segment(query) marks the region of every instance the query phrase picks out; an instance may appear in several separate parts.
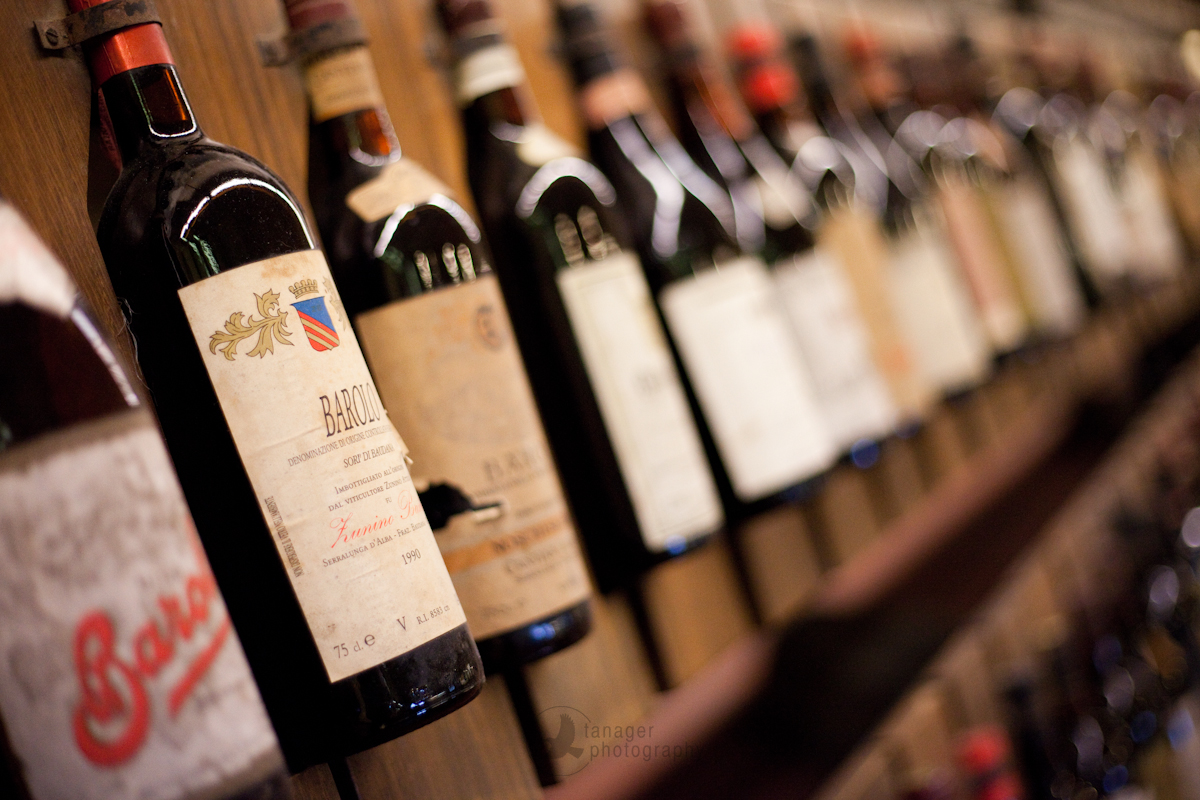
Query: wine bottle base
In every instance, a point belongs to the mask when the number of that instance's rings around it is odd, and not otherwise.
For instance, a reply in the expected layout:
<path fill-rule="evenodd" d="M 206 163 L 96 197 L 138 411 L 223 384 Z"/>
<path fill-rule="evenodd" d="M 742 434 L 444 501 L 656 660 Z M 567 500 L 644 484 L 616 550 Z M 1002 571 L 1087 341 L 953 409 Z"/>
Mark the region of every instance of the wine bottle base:
<path fill-rule="evenodd" d="M 590 632 L 592 624 L 590 600 L 586 600 L 576 605 L 519 629 L 476 642 L 487 674 L 497 674 L 510 668 L 543 658 L 577 643 Z"/>
<path fill-rule="evenodd" d="M 484 681 L 484 671 L 476 646 L 464 624 L 397 658 L 332 685 L 334 707 L 353 709 L 327 743 L 328 757 L 352 755 L 411 732 L 447 715 L 475 698 L 481 691 Z"/>

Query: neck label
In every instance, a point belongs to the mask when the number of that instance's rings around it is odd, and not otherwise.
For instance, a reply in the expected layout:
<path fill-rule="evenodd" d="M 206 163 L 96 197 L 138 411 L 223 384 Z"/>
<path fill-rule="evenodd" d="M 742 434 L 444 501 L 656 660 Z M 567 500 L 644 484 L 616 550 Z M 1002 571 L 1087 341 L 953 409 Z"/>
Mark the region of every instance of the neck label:
<path fill-rule="evenodd" d="M 364 222 L 373 223 L 390 216 L 403 206 L 415 206 L 426 202 L 436 194 L 452 198 L 453 192 L 434 176 L 411 159 L 401 158 L 383 168 L 378 176 L 358 186 L 346 195 L 346 205 Z"/>
<path fill-rule="evenodd" d="M 505 88 L 510 88 L 523 84 L 525 80 L 525 74 L 517 52 L 510 44 L 499 44 L 474 52 L 460 61 L 456 70 L 457 99 L 460 105 L 467 106 L 480 97 Z"/>
<path fill-rule="evenodd" d="M 232 269 L 181 289 L 179 295 L 240 456 L 331 681 L 354 675 L 410 651 L 466 621 L 404 460 L 406 448 L 386 414 L 321 252 L 308 249 Z"/>
<path fill-rule="evenodd" d="M 319 123 L 354 111 L 382 107 L 384 102 L 372 60 L 367 48 L 360 46 L 315 59 L 304 67 L 305 82 L 310 98 L 313 120 Z"/>

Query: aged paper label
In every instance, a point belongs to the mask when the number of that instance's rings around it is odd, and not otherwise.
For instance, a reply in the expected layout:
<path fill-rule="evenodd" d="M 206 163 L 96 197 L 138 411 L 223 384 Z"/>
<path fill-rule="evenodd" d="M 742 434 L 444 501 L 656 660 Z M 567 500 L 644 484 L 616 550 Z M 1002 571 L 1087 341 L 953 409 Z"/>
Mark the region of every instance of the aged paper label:
<path fill-rule="evenodd" d="M 575 534 L 495 276 L 488 274 L 478 279 L 392 303 L 356 317 L 361 342 L 389 414 L 411 448 L 414 478 L 430 486 L 423 502 L 475 639 L 483 639 L 536 622 L 583 601 L 589 594 L 588 579 Z"/>
<path fill-rule="evenodd" d="M 525 80 L 525 74 L 516 49 L 507 44 L 498 44 L 475 52 L 458 62 L 455 71 L 456 96 L 460 106 L 467 106 L 480 97 L 502 89 L 521 85 Z"/>
<path fill-rule="evenodd" d="M 845 270 L 870 338 L 872 355 L 885 380 L 904 421 L 924 418 L 934 401 L 934 390 L 919 368 L 913 349 L 900 329 L 894 308 L 895 299 L 888 278 L 889 255 L 887 243 L 873 214 L 858 205 L 831 209 L 818 232 L 818 246 L 827 248 Z"/>
<path fill-rule="evenodd" d="M 236 268 L 181 289 L 179 294 L 226 419 L 331 681 L 337 681 L 396 657 L 464 623 L 465 619 L 404 461 L 404 444 L 387 416 L 320 251 L 308 249 Z"/>
<path fill-rule="evenodd" d="M 452 192 L 441 181 L 410 159 L 402 158 L 385 167 L 377 177 L 358 186 L 346 195 L 346 205 L 365 222 L 374 223 L 391 215 L 401 206 L 413 206 L 426 202 L 437 193 L 451 198 Z"/>
<path fill-rule="evenodd" d="M 304 72 L 306 87 L 309 94 L 313 121 L 320 123 L 346 113 L 385 106 L 370 53 L 366 47 L 356 47 L 326 56 L 322 56 L 305 65 Z"/>
<path fill-rule="evenodd" d="M 1020 304 L 1016 288 L 1004 262 L 1003 254 L 996 230 L 986 212 L 979 189 L 962 177 L 948 176 L 939 186 L 939 196 L 950 240 L 958 257 L 958 262 L 979 313 L 980 320 L 994 348 L 1001 353 L 1016 349 L 1028 335 L 1028 321 Z"/>
<path fill-rule="evenodd" d="M 736 494 L 744 501 L 753 501 L 819 474 L 831 465 L 837 453 L 828 426 L 819 407 L 812 382 L 764 264 L 755 257 L 742 257 L 684 280 L 671 283 L 660 293 L 662 309 L 706 418 Z"/>
<path fill-rule="evenodd" d="M 1035 316 L 1037 325 L 1043 332 L 1058 336 L 1066 336 L 1078 331 L 1086 318 L 1086 306 L 1081 289 L 1072 269 L 1067 248 L 1053 208 L 1042 187 L 1030 178 L 1015 180 L 1004 186 L 991 198 L 993 207 L 1004 225 L 1004 233 L 1015 256 L 1015 265 L 1020 271 L 1026 301 Z"/>
<path fill-rule="evenodd" d="M 947 243 L 932 228 L 920 227 L 903 235 L 894 242 L 887 276 L 900 333 L 910 343 L 922 375 L 929 384 L 947 393 L 955 393 L 982 383 L 990 373 L 992 353 L 988 341 L 954 263 Z"/>
<path fill-rule="evenodd" d="M 814 249 L 774 264 L 773 277 L 813 379 L 815 390 L 837 446 L 846 449 L 862 438 L 883 438 L 896 426 L 899 415 L 885 382 L 872 358 L 869 338 L 847 279 L 836 259 L 821 248 Z"/>
<path fill-rule="evenodd" d="M 233 793 L 283 768 L 275 737 L 192 524 L 164 446 L 147 411 L 132 411 L 42 437 L 0 456 L 0 706 L 9 742 L 34 800 L 168 800 Z"/>
<path fill-rule="evenodd" d="M 590 261 L 558 271 L 557 283 L 647 548 L 652 551 L 663 551 L 714 531 L 723 521 L 723 513 L 707 460 L 639 261 L 630 253 L 618 252 L 599 261 Z"/>

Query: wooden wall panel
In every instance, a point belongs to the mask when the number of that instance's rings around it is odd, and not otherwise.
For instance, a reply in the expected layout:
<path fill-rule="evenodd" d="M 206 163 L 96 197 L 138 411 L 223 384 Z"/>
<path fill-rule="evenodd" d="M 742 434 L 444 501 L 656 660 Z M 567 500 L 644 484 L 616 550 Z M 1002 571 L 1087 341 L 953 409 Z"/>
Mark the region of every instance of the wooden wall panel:
<path fill-rule="evenodd" d="M 93 236 L 87 212 L 86 192 L 89 143 L 90 81 L 79 54 L 69 52 L 60 56 L 43 56 L 37 48 L 31 20 L 62 16 L 63 0 L 9 0 L 0 7 L 0 189 L 27 217 L 31 224 L 70 271 L 105 326 L 115 333 L 121 326 L 107 275 Z"/>

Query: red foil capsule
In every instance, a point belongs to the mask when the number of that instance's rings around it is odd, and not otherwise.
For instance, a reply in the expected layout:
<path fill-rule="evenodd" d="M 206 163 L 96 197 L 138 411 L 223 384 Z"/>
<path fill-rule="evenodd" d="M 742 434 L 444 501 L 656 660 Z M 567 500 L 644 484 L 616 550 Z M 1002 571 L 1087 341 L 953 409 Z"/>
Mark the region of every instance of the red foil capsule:
<path fill-rule="evenodd" d="M 161 64 L 175 64 L 160 25 L 156 23 L 146 23 L 103 36 L 85 44 L 95 85 L 100 86 L 113 76 L 139 67 Z M 68 0 L 68 7 L 71 12 L 77 12 L 99 4 L 104 0 Z"/>

